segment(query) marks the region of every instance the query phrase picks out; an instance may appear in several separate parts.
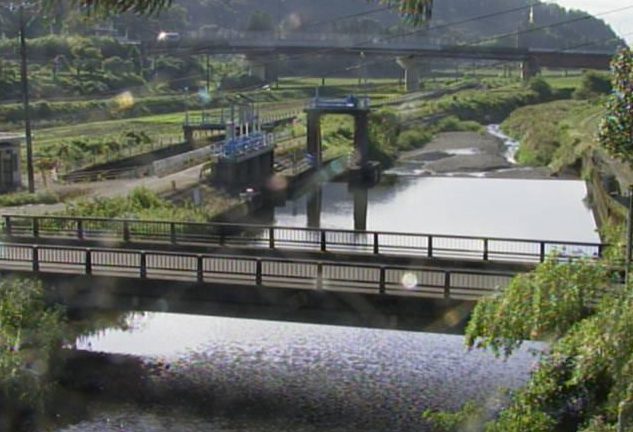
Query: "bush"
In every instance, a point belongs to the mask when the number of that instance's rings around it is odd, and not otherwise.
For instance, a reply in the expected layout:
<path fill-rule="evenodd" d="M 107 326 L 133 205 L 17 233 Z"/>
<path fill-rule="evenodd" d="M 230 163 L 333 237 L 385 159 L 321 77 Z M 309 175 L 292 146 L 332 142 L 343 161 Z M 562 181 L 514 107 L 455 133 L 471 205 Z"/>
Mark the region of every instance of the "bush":
<path fill-rule="evenodd" d="M 574 99 L 591 99 L 603 95 L 611 93 L 612 90 L 611 77 L 609 73 L 596 71 L 584 71 L 580 86 L 573 94 Z"/>
<path fill-rule="evenodd" d="M 422 147 L 427 143 L 431 141 L 434 135 L 428 129 L 420 127 L 416 127 L 404 131 L 398 135 L 397 142 L 397 148 L 402 151 L 410 150 Z"/>
<path fill-rule="evenodd" d="M 550 85 L 544 78 L 540 77 L 535 77 L 529 80 L 529 88 L 540 96 L 541 99 L 546 100 L 551 98 L 553 94 L 553 91 Z"/>

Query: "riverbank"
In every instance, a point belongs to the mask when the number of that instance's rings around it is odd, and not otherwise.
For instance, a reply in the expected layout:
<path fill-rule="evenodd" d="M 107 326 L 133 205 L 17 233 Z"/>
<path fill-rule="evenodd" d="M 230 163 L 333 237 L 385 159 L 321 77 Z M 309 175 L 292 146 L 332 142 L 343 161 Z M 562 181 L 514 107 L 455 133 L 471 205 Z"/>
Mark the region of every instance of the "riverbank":
<path fill-rule="evenodd" d="M 398 160 L 399 167 L 395 171 L 409 171 L 414 175 L 447 176 L 469 176 L 499 178 L 545 179 L 551 178 L 552 174 L 550 170 L 544 167 L 521 167 L 512 162 L 513 157 L 503 139 L 487 131 L 483 132 L 445 132 L 438 134 L 424 147 L 401 154 Z"/>

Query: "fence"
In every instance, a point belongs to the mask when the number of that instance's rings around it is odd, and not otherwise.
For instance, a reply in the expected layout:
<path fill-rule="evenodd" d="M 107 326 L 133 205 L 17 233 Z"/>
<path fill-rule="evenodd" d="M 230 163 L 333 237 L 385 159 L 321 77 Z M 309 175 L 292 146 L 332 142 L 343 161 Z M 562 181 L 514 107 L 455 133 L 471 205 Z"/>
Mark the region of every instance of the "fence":
<path fill-rule="evenodd" d="M 269 287 L 320 290 L 382 295 L 409 296 L 463 300 L 475 300 L 503 289 L 513 277 L 510 273 L 413 267 L 372 265 L 309 260 L 254 258 L 239 256 L 228 256 L 114 249 L 66 247 L 13 244 L 0 244 L 0 269 L 12 271 L 28 271 L 38 273 L 60 273 L 146 279 L 152 279 L 247 285 Z"/>
<path fill-rule="evenodd" d="M 281 249 L 359 254 L 413 256 L 433 258 L 452 258 L 491 261 L 520 262 L 543 262 L 548 254 L 557 253 L 560 259 L 570 259 L 585 257 L 596 259 L 601 257 L 605 245 L 597 243 L 587 243 L 547 240 L 517 239 L 374 231 L 360 231 L 333 229 L 218 223 L 195 223 L 168 221 L 147 221 L 116 219 L 46 216 L 3 215 L 5 236 L 13 237 L 91 240 L 102 240 L 126 242 L 145 242 L 208 246 L 231 246 L 255 248 Z"/>

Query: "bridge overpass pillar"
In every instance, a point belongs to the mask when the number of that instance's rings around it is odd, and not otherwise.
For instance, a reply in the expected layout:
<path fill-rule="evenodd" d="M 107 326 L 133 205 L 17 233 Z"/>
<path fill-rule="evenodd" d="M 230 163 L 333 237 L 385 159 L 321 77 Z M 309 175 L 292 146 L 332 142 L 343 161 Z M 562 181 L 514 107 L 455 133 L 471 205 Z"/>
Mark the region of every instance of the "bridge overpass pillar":
<path fill-rule="evenodd" d="M 307 110 L 307 151 L 312 157 L 314 162 L 314 166 L 317 170 L 322 166 L 322 154 L 321 131 L 321 113 L 317 110 Z"/>
<path fill-rule="evenodd" d="M 354 146 L 359 156 L 359 166 L 362 168 L 367 167 L 369 160 L 368 116 L 369 111 L 358 111 L 354 116 L 355 129 L 354 138 Z"/>
<path fill-rule="evenodd" d="M 320 228 L 320 220 L 322 208 L 322 188 L 318 187 L 308 198 L 307 203 L 307 226 L 310 228 Z"/>
<path fill-rule="evenodd" d="M 354 210 L 353 214 L 354 220 L 354 230 L 361 231 L 367 231 L 367 222 L 368 200 L 368 191 L 367 187 L 353 187 L 353 196 Z"/>
<path fill-rule="evenodd" d="M 256 77 L 260 80 L 264 82 L 270 83 L 278 81 L 278 72 L 275 62 L 270 60 L 272 56 L 249 56 L 247 60 L 249 67 L 249 74 Z"/>
<path fill-rule="evenodd" d="M 540 66 L 537 61 L 535 57 L 530 57 L 521 63 L 521 76 L 524 81 L 527 81 L 539 74 L 540 74 L 541 70 Z"/>
<path fill-rule="evenodd" d="M 404 71 L 405 88 L 408 93 L 415 92 L 420 89 L 420 65 L 419 61 L 411 58 L 403 57 L 398 57 L 396 61 Z"/>

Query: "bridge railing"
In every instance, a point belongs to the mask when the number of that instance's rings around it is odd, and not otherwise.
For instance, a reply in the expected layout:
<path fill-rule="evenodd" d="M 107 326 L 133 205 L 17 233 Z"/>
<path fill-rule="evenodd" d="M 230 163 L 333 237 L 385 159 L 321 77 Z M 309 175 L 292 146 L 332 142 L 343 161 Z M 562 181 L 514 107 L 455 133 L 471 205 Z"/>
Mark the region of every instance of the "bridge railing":
<path fill-rule="evenodd" d="M 512 273 L 477 270 L 462 270 L 334 262 L 321 260 L 304 260 L 197 254 L 102 248 L 68 247 L 4 243 L 0 245 L 0 271 L 18 271 L 40 273 L 54 273 L 146 279 L 151 279 L 246 285 L 267 287 L 303 289 L 399 296 L 410 296 L 464 300 L 474 300 L 504 289 L 513 277 Z"/>
<path fill-rule="evenodd" d="M 435 258 L 456 258 L 489 261 L 524 262 L 543 262 L 549 254 L 557 253 L 560 259 L 571 259 L 582 257 L 595 259 L 600 258 L 606 245 L 598 243 L 590 243 L 546 240 L 518 239 L 377 231 L 357 231 L 351 230 L 220 223 L 195 223 L 166 221 L 48 216 L 3 215 L 3 232 L 8 239 L 28 238 L 67 239 L 141 243 L 145 242 L 205 246 L 225 246 L 347 253 L 396 255 Z"/>

